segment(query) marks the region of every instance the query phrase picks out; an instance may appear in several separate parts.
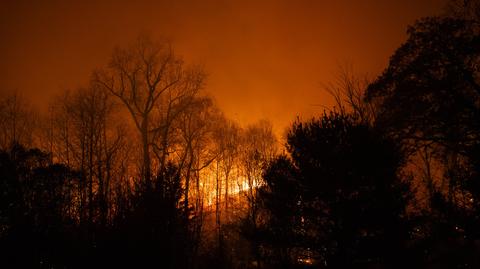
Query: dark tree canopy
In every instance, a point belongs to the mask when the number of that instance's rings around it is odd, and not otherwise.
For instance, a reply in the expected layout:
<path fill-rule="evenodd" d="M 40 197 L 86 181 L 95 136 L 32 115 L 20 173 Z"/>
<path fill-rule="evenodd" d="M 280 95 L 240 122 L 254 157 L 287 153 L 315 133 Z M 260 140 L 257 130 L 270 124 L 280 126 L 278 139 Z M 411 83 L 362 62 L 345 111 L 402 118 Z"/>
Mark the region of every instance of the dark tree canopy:
<path fill-rule="evenodd" d="M 393 265 L 393 256 L 400 254 L 403 247 L 402 238 L 406 238 L 406 219 L 405 210 L 407 185 L 400 180 L 397 173 L 402 161 L 401 156 L 394 144 L 377 133 L 371 127 L 357 122 L 350 116 L 333 113 L 305 123 L 301 122 L 295 123 L 288 134 L 287 147 L 290 157 L 280 157 L 269 166 L 264 175 L 267 185 L 263 195 L 266 209 L 271 215 L 266 227 L 267 241 L 274 249 L 280 249 L 289 256 L 283 259 L 292 263 L 298 262 L 299 255 L 294 253 L 301 249 L 300 253 L 311 251 L 312 258 L 334 268 L 339 268 L 372 264 Z"/>
<path fill-rule="evenodd" d="M 60 259 L 67 259 L 69 253 L 65 248 L 61 251 L 57 248 L 60 244 L 64 246 L 67 244 L 65 236 L 71 230 L 74 220 L 70 214 L 73 207 L 72 195 L 75 186 L 78 182 L 78 174 L 74 172 L 64 165 L 52 164 L 48 154 L 36 149 L 26 149 L 15 143 L 9 150 L 0 152 L 0 184 L 1 188 L 0 199 L 0 251 L 3 257 L 2 264 L 28 268 L 33 268 L 43 263 L 53 265 L 62 263 Z M 54 258 L 51 253 L 59 251 Z"/>
<path fill-rule="evenodd" d="M 109 224 L 93 226 L 80 223 L 76 212 L 81 207 L 75 193 L 82 182 L 80 174 L 63 165 L 52 163 L 49 155 L 37 149 L 26 149 L 19 145 L 13 145 L 9 150 L 0 152 L 0 251 L 2 259 L 0 265 L 6 268 L 102 268 L 110 267 L 119 268 L 146 268 L 153 264 L 161 264 L 166 268 L 182 268 L 186 266 L 185 258 L 187 251 L 188 233 L 182 212 L 178 207 L 182 194 L 177 167 L 169 164 L 164 173 L 157 176 L 154 187 L 148 192 L 139 190 L 135 192 L 132 197 L 128 197 L 128 205 L 124 205 Z"/>
<path fill-rule="evenodd" d="M 480 146 L 480 26 L 478 17 L 466 12 L 458 13 L 422 19 L 408 29 L 409 39 L 396 50 L 384 72 L 367 88 L 366 99 L 379 105 L 376 126 L 382 129 L 400 145 L 409 150 L 408 155 L 418 162 L 418 155 L 432 156 L 425 159 L 427 173 L 425 179 L 429 192 L 421 194 L 429 199 L 428 208 L 422 214 L 423 221 L 419 230 L 424 235 L 417 241 L 423 241 L 426 258 L 433 264 L 445 266 L 449 268 L 461 265 L 467 267 L 478 265 L 478 247 L 474 243 L 479 237 L 477 230 L 480 205 L 480 186 L 479 182 Z M 438 179 L 431 175 L 430 170 L 442 171 Z M 458 249 L 448 255 L 444 255 L 445 249 Z"/>
<path fill-rule="evenodd" d="M 448 148 L 455 147 L 457 151 L 465 153 L 468 148 L 479 141 L 480 120 L 480 61 L 480 26 L 477 21 L 451 17 L 434 17 L 420 20 L 408 29 L 409 38 L 393 55 L 387 68 L 367 89 L 367 99 L 380 101 L 381 105 L 379 112 L 378 125 L 389 130 L 394 136 L 404 140 L 412 140 L 418 143 L 423 142 L 433 142 Z"/>

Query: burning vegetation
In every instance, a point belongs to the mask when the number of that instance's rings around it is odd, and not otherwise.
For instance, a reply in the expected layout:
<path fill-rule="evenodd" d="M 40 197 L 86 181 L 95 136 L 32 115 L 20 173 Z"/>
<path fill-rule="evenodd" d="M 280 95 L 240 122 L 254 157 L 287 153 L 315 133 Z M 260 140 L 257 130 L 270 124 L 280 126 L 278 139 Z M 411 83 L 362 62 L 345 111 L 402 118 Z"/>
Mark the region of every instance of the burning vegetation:
<path fill-rule="evenodd" d="M 309 120 L 297 120 L 287 129 L 284 146 L 280 143 L 269 120 L 261 120 L 253 124 L 243 125 L 225 116 L 205 89 L 206 73 L 201 67 L 186 64 L 169 43 L 141 37 L 128 46 L 116 48 L 105 66 L 94 71 L 87 86 L 55 96 L 46 111 L 36 111 L 19 92 L 0 98 L 0 264 L 6 268 L 385 268 L 479 268 L 480 183 L 480 29 L 478 1 L 451 1 L 448 12 L 440 16 L 421 19 L 408 29 L 408 38 L 391 57 L 388 67 L 374 81 L 362 80 L 345 69 L 327 90 L 336 100 L 336 107 Z"/>

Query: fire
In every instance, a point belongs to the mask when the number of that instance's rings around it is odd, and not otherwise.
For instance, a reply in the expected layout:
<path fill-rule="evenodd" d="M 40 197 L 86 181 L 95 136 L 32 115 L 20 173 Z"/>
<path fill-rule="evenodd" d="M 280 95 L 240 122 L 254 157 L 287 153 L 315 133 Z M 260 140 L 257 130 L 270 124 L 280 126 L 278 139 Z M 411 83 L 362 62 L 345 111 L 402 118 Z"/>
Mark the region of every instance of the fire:
<path fill-rule="evenodd" d="M 215 205 L 217 194 L 219 197 L 219 202 L 225 200 L 226 189 L 225 182 L 228 182 L 228 190 L 227 196 L 230 198 L 241 198 L 242 196 L 253 195 L 257 188 L 262 185 L 261 181 L 257 178 L 251 179 L 250 180 L 246 177 L 242 175 L 236 175 L 228 178 L 228 181 L 223 177 L 218 179 L 219 183 L 217 187 L 217 175 L 214 173 L 209 173 L 204 176 L 202 181 L 200 182 L 200 186 L 202 190 L 203 196 L 204 204 L 210 207 Z"/>

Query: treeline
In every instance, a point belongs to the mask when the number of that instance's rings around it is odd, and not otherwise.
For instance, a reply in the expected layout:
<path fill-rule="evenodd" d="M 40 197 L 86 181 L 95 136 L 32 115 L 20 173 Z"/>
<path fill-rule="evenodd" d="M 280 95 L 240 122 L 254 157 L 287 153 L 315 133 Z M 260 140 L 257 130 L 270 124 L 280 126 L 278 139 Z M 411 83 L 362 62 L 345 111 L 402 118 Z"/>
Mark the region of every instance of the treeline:
<path fill-rule="evenodd" d="M 408 29 L 408 38 L 391 57 L 388 67 L 373 81 L 365 82 L 348 72 L 341 73 L 337 82 L 328 89 L 338 103 L 334 111 L 307 122 L 295 122 L 289 131 L 286 144 L 287 154 L 278 157 L 270 163 L 264 174 L 265 186 L 259 190 L 265 217 L 253 237 L 259 247 L 264 267 L 289 268 L 304 266 L 331 268 L 480 268 L 479 230 L 480 224 L 480 154 L 480 3 L 476 1 L 452 1 L 447 13 L 441 16 L 421 19 Z"/>
<path fill-rule="evenodd" d="M 408 28 L 408 40 L 397 49 L 384 72 L 373 81 L 364 82 L 346 70 L 328 90 L 338 103 L 334 109 L 308 121 L 295 121 L 289 129 L 283 154 L 279 149 L 270 124 L 266 120 L 244 128 L 227 119 L 203 91 L 206 74 L 198 67 L 185 65 L 168 43 L 141 38 L 130 47 L 115 49 L 107 67 L 94 71 L 89 87 L 57 96 L 45 117 L 35 113 L 21 97 L 13 95 L 2 100 L 0 127 L 0 251 L 2 266 L 14 268 L 152 268 L 480 268 L 480 180 L 480 3 L 476 1 L 451 1 L 447 12 L 441 16 L 421 19 Z"/>
<path fill-rule="evenodd" d="M 107 267 L 147 267 L 155 265 L 167 268 L 189 268 L 208 267 L 223 245 L 224 226 L 251 214 L 247 205 L 256 203 L 256 187 L 260 185 L 262 169 L 277 153 L 278 143 L 270 123 L 265 120 L 243 127 L 224 116 L 215 103 L 203 90 L 205 75 L 201 68 L 184 64 L 167 42 L 156 42 L 147 37 L 140 37 L 129 47 L 115 49 L 107 67 L 93 71 L 89 86 L 72 91 L 66 91 L 53 99 L 46 113 L 38 113 L 29 105 L 28 100 L 17 93 L 4 97 L 0 109 L 0 134 L 2 191 L 0 212 L 2 264 L 18 267 L 62 268 Z"/>

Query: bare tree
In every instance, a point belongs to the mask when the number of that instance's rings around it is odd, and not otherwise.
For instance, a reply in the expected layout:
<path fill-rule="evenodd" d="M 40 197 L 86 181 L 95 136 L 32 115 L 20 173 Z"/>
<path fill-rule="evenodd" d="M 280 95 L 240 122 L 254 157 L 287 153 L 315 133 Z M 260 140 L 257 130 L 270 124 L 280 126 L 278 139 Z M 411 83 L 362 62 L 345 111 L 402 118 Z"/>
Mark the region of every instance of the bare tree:
<path fill-rule="evenodd" d="M 125 143 L 125 130 L 114 119 L 114 107 L 109 93 L 92 83 L 88 88 L 80 89 L 73 92 L 67 92 L 61 96 L 57 97 L 51 107 L 49 122 L 46 126 L 51 141 L 47 144 L 55 157 L 55 160 L 65 163 L 81 172 L 81 179 L 78 186 L 78 214 L 80 222 L 91 224 L 97 220 L 105 224 L 108 218 L 111 207 L 110 203 L 112 190 L 112 181 L 122 178 L 120 171 L 123 160 L 126 156 L 122 153 Z"/>
<path fill-rule="evenodd" d="M 33 136 L 32 134 L 35 128 L 35 115 L 27 101 L 20 93 L 14 91 L 14 93 L 6 96 L 0 99 L 0 148 L 5 149 L 9 147 L 14 143 L 18 143 L 28 147 L 32 145 L 33 141 Z"/>
<path fill-rule="evenodd" d="M 348 66 L 340 67 L 340 68 L 335 81 L 326 85 L 325 90 L 334 98 L 335 104 L 335 109 L 342 114 L 351 113 L 359 120 L 366 123 L 374 123 L 376 112 L 376 106 L 373 101 L 367 102 L 364 94 L 366 89 L 370 82 L 367 77 L 361 78 L 353 72 L 352 67 Z"/>
<path fill-rule="evenodd" d="M 214 129 L 214 144 L 217 154 L 215 165 L 215 189 L 215 226 L 219 255 L 223 254 L 223 243 L 224 231 L 222 231 L 222 216 L 226 223 L 228 223 L 230 214 L 229 207 L 229 202 L 231 199 L 231 192 L 230 187 L 234 180 L 232 174 L 238 165 L 241 129 L 236 122 L 230 120 L 222 116 L 218 120 Z"/>
<path fill-rule="evenodd" d="M 249 207 L 248 218 L 254 230 L 257 226 L 258 208 L 258 197 L 256 194 L 257 188 L 263 184 L 262 177 L 263 170 L 270 161 L 276 156 L 278 149 L 278 143 L 272 129 L 272 125 L 269 121 L 261 120 L 258 123 L 248 126 L 243 135 L 241 163 L 247 186 L 245 193 Z"/>
<path fill-rule="evenodd" d="M 185 68 L 181 59 L 176 56 L 169 42 L 156 43 L 148 38 L 138 38 L 135 44 L 125 49 L 121 48 L 115 49 L 107 69 L 95 72 L 94 76 L 97 83 L 107 89 L 121 101 L 127 109 L 139 134 L 142 147 L 142 177 L 147 187 L 151 185 L 152 162 L 151 157 L 152 152 L 153 138 L 157 136 L 157 132 L 163 131 L 167 133 L 172 119 L 169 114 L 165 122 L 154 122 L 155 117 L 160 118 L 162 114 L 171 112 L 172 106 L 164 107 L 160 101 L 164 98 L 169 100 L 170 105 L 182 97 L 197 92 L 203 86 L 204 72 L 198 68 Z M 167 149 L 162 148 L 165 154 Z"/>
<path fill-rule="evenodd" d="M 230 195 L 229 191 L 231 183 L 229 179 L 238 161 L 240 146 L 240 142 L 241 130 L 239 126 L 234 122 L 230 120 L 226 119 L 220 124 L 217 130 L 218 133 L 217 142 L 219 145 L 220 153 L 219 157 L 220 165 L 224 179 L 224 208 L 226 221 L 228 221 L 229 215 L 229 200 Z"/>

